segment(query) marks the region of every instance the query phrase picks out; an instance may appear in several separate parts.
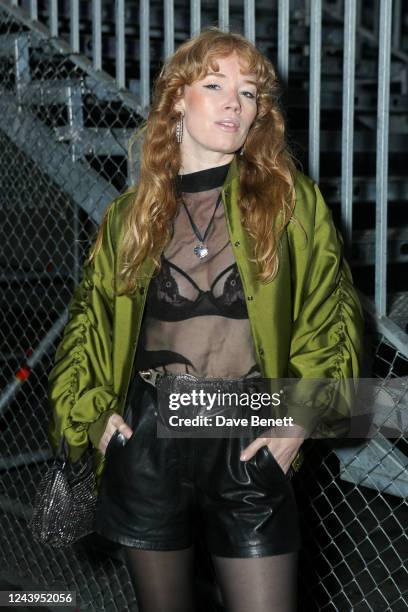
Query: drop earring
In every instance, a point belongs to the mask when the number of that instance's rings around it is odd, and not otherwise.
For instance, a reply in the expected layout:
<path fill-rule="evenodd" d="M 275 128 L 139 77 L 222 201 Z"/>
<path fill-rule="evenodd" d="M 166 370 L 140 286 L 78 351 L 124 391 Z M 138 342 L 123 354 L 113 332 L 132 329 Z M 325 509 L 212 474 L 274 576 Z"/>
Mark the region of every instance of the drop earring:
<path fill-rule="evenodd" d="M 176 137 L 177 143 L 181 143 L 183 138 L 183 116 L 182 113 L 180 117 L 177 121 L 176 126 Z"/>

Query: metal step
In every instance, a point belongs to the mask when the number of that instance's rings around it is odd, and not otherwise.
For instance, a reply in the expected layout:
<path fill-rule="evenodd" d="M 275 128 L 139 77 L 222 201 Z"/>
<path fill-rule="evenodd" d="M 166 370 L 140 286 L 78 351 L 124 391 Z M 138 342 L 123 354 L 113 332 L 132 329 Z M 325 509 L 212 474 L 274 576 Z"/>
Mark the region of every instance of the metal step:
<path fill-rule="evenodd" d="M 131 136 L 134 132 L 134 129 L 118 128 L 84 128 L 81 130 L 76 130 L 68 126 L 54 129 L 58 142 L 66 142 L 75 141 L 76 147 L 76 153 L 79 157 L 83 157 L 87 155 L 102 156 L 122 156 L 127 157 L 128 153 L 128 143 Z"/>
<path fill-rule="evenodd" d="M 340 479 L 360 486 L 367 487 L 376 491 L 400 497 L 404 499 L 408 497 L 408 457 L 397 448 L 386 438 L 380 434 L 376 437 L 361 445 L 339 449 L 335 451 L 340 461 Z"/>
<path fill-rule="evenodd" d="M 26 106 L 33 106 L 37 105 L 48 106 L 58 104 L 68 104 L 70 99 L 74 95 L 80 95 L 85 91 L 81 79 L 55 79 L 51 80 L 45 79 L 43 80 L 32 80 L 20 89 L 21 97 L 20 102 Z"/>
<path fill-rule="evenodd" d="M 123 102 L 128 99 L 129 105 L 129 110 L 138 111 L 137 101 L 134 95 L 127 92 L 119 92 L 113 81 L 105 79 L 103 73 L 99 80 L 94 77 L 88 76 L 77 79 L 54 79 L 32 80 L 21 89 L 22 98 L 21 103 L 28 106 L 33 105 L 38 105 L 47 106 L 55 104 L 65 104 L 69 103 L 68 96 L 74 92 L 79 93 L 83 96 L 87 96 L 93 94 L 97 98 L 97 102 Z"/>
<path fill-rule="evenodd" d="M 401 292 L 397 292 L 393 293 L 388 296 L 389 311 L 388 317 L 392 320 L 403 329 L 408 333 L 408 291 Z M 407 243 L 407 250 L 408 248 L 408 241 Z"/>
<path fill-rule="evenodd" d="M 336 90 L 328 91 L 325 90 L 321 92 L 320 103 L 322 109 L 338 110 L 342 112 L 343 106 L 342 93 L 342 82 L 336 81 Z M 376 113 L 378 99 L 377 95 L 356 90 L 354 98 L 355 104 L 354 109 L 356 113 Z M 285 104 L 292 108 L 309 108 L 309 91 L 296 88 L 289 88 L 285 94 Z M 405 118 L 408 112 L 408 96 L 400 94 L 391 94 L 390 99 L 390 114 L 401 115 Z"/>
<path fill-rule="evenodd" d="M 403 135 L 408 134 L 408 117 L 405 112 L 402 116 L 398 115 L 390 115 L 388 118 L 388 127 L 390 134 L 390 136 L 397 133 Z M 363 116 L 359 115 L 356 119 L 361 124 L 367 127 L 368 130 L 372 132 L 376 132 L 377 126 L 377 118 L 374 110 L 371 114 L 367 114 Z"/>
<path fill-rule="evenodd" d="M 353 178 L 353 194 L 358 205 L 370 202 L 373 203 L 376 201 L 376 178 L 354 175 Z M 388 178 L 388 203 L 399 202 L 403 202 L 408 199 L 408 178 L 390 175 Z M 331 204 L 337 204 L 341 202 L 341 177 L 327 178 L 322 176 L 319 182 L 322 193 L 326 195 Z"/>
<path fill-rule="evenodd" d="M 377 136 L 375 131 L 365 131 L 359 130 L 354 132 L 353 137 L 353 147 L 354 153 L 371 153 L 375 154 L 377 147 Z M 342 133 L 338 130 L 328 131 L 330 130 L 322 130 L 320 133 L 320 149 L 321 153 L 339 153 L 343 150 L 342 139 Z M 406 153 L 407 147 L 407 135 L 403 133 L 389 133 L 389 153 Z M 309 136 L 309 132 L 305 130 L 297 130 L 293 129 L 292 132 L 294 139 L 305 146 L 308 146 Z"/>
<path fill-rule="evenodd" d="M 357 231 L 353 232 L 353 242 L 352 255 L 349 260 L 352 265 L 359 266 L 374 265 L 375 261 L 375 242 L 376 234 L 375 230 L 370 230 Z M 408 229 L 399 227 L 388 228 L 387 235 L 387 263 L 408 263 Z"/>
<path fill-rule="evenodd" d="M 83 160 L 73 160 L 70 150 L 65 144 L 56 142 L 55 134 L 49 127 L 45 125 L 26 108 L 23 113 L 19 112 L 18 104 L 12 93 L 0 87 L 0 128 L 14 144 L 30 158 L 46 175 L 50 177 L 73 202 L 82 207 L 93 220 L 99 225 L 104 211 L 108 203 L 118 196 L 117 190 L 88 164 Z M 38 147 L 39 142 L 49 143 L 48 147 Z M 52 156 L 48 152 L 52 150 Z"/>
<path fill-rule="evenodd" d="M 3 58 L 13 56 L 15 52 L 17 44 L 24 44 L 29 47 L 30 43 L 30 33 L 23 33 L 11 33 L 0 35 L 0 58 Z"/>

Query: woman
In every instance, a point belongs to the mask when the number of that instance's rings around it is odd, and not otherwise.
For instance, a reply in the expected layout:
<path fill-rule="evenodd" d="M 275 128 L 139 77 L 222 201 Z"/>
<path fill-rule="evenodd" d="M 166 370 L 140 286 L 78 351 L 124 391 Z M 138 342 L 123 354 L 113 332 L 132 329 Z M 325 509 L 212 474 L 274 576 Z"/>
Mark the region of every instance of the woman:
<path fill-rule="evenodd" d="M 327 428 L 320 409 L 289 401 L 294 426 L 250 439 L 243 437 L 177 439 L 156 436 L 157 386 L 159 380 L 200 382 L 212 378 L 238 381 L 256 378 L 356 378 L 361 360 L 362 313 L 348 266 L 342 256 L 342 242 L 316 184 L 297 169 L 285 141 L 284 121 L 278 103 L 279 86 L 272 64 L 243 36 L 210 28 L 183 44 L 166 62 L 155 84 L 153 102 L 144 129 L 140 179 L 136 188 L 117 198 L 107 209 L 94 246 L 70 305 L 70 317 L 50 376 L 49 397 L 53 410 L 49 437 L 55 447 L 63 431 L 69 443 L 71 460 L 76 461 L 91 442 L 94 448 L 99 497 L 96 531 L 123 545 L 140 610 L 194 610 L 192 570 L 192 523 L 200 527 L 211 555 L 226 608 L 234 612 L 295 610 L 297 553 L 301 545 L 297 508 L 290 477 L 300 464 L 302 442 L 313 431 Z"/>

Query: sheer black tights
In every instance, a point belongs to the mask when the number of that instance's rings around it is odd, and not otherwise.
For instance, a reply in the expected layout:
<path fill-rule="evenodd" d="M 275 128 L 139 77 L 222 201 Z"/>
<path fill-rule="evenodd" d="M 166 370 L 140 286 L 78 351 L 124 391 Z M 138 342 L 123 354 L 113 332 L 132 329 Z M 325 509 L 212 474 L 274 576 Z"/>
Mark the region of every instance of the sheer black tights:
<path fill-rule="evenodd" d="M 213 562 L 222 594 L 225 610 L 229 612 L 295 612 L 297 606 L 296 602 L 297 574 L 297 552 L 256 558 L 239 558 L 213 557 Z"/>
<path fill-rule="evenodd" d="M 159 551 L 141 550 L 125 547 L 125 558 L 134 589 L 139 612 L 195 612 L 193 548 L 171 551 Z"/>
<path fill-rule="evenodd" d="M 296 612 L 297 552 L 286 554 L 254 558 L 244 558 L 212 557 L 226 612 Z M 200 611 L 194 584 L 194 573 L 193 548 L 171 551 L 151 551 L 125 547 L 125 556 L 140 612 L 196 612 Z"/>

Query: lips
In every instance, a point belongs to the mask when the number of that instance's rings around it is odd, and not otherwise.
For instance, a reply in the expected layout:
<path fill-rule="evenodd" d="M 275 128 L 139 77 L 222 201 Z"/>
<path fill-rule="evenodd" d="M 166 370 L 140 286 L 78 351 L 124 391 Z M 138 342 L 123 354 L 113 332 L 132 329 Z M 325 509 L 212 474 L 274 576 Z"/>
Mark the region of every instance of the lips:
<path fill-rule="evenodd" d="M 239 123 L 235 121 L 230 121 L 224 120 L 226 121 L 215 122 L 218 127 L 224 132 L 231 133 L 235 133 L 239 131 Z"/>
<path fill-rule="evenodd" d="M 216 122 L 217 124 L 222 125 L 226 127 L 235 128 L 239 128 L 239 122 L 235 120 L 231 120 L 225 119 L 227 120 L 223 120 Z"/>

